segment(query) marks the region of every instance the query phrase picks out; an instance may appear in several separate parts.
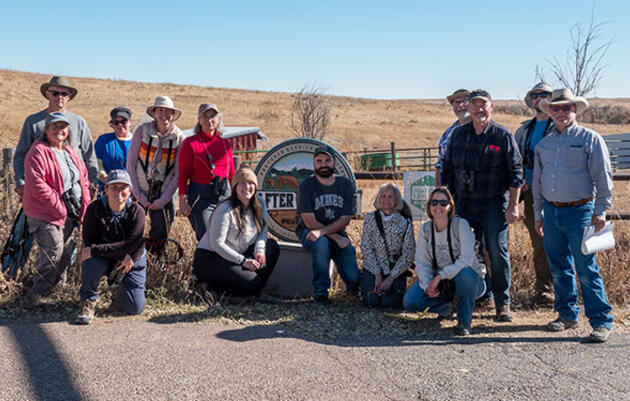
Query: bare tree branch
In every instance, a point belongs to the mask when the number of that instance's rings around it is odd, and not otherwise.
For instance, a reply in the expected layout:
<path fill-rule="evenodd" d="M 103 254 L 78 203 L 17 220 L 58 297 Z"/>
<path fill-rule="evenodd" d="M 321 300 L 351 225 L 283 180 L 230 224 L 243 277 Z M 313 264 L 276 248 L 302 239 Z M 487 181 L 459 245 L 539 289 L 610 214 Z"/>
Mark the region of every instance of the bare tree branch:
<path fill-rule="evenodd" d="M 290 125 L 296 137 L 302 137 L 313 138 L 323 140 L 329 132 L 329 127 L 331 119 L 331 111 L 332 105 L 328 98 L 325 94 L 328 88 L 312 83 L 306 83 L 299 92 L 295 94 L 294 102 L 291 109 L 290 118 Z"/>
<path fill-rule="evenodd" d="M 604 60 L 612 44 L 616 41 L 614 38 L 603 42 L 602 28 L 610 22 L 595 23 L 594 8 L 593 7 L 589 24 L 585 26 L 578 23 L 572 26 L 569 30 L 571 45 L 567 52 L 566 60 L 564 64 L 554 56 L 552 60 L 546 59 L 551 68 L 552 73 L 563 86 L 571 89 L 576 96 L 585 96 L 594 91 L 599 85 L 603 76 L 603 72 L 606 67 Z"/>

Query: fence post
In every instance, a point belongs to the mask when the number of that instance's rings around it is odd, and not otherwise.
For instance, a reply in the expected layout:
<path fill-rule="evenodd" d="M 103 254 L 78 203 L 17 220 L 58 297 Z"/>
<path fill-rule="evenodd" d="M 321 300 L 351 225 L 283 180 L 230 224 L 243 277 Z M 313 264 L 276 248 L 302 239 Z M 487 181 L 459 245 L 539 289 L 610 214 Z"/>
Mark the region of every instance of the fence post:
<path fill-rule="evenodd" d="M 396 169 L 396 159 L 395 142 L 392 141 L 391 144 L 391 153 L 392 167 L 392 171 L 395 171 Z"/>

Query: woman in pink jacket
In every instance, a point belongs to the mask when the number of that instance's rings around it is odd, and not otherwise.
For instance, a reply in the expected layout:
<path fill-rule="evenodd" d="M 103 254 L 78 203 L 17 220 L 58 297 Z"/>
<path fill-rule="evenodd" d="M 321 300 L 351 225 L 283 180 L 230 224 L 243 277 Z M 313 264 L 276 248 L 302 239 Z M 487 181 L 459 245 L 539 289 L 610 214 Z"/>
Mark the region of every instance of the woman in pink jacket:
<path fill-rule="evenodd" d="M 36 266 L 37 273 L 32 290 L 32 296 L 35 300 L 56 285 L 70 264 L 70 259 L 75 246 L 73 239 L 73 234 L 82 221 L 86 208 L 90 201 L 89 184 L 86 168 L 81 158 L 70 145 L 69 122 L 66 116 L 60 112 L 53 112 L 46 117 L 44 133 L 41 138 L 35 141 L 27 153 L 25 159 L 25 182 L 23 200 L 23 207 L 28 220 L 29 231 L 34 234 L 39 250 Z"/>

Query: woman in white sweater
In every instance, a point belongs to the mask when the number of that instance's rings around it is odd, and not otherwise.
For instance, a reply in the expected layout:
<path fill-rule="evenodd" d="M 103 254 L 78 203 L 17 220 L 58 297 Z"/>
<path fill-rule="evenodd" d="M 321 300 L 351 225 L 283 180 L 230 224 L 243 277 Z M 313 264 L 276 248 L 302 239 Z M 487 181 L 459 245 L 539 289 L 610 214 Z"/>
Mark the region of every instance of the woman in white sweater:
<path fill-rule="evenodd" d="M 238 296 L 259 295 L 271 274 L 279 256 L 279 246 L 275 240 L 267 238 L 268 215 L 264 203 L 257 195 L 257 177 L 251 169 L 245 167 L 238 170 L 232 178 L 232 197 L 218 205 L 212 216 L 209 229 L 202 237 L 195 252 L 193 263 L 193 272 L 199 283 L 206 283 L 210 289 Z"/>
<path fill-rule="evenodd" d="M 404 296 L 403 303 L 405 309 L 409 311 L 423 311 L 427 309 L 438 314 L 438 318 L 450 318 L 451 302 L 457 298 L 457 314 L 458 324 L 455 330 L 455 335 L 469 336 L 474 303 L 485 291 L 484 277 L 486 272 L 485 266 L 476 257 L 474 235 L 467 221 L 453 214 L 455 209 L 453 198 L 446 187 L 438 187 L 433 190 L 428 200 L 426 210 L 430 219 L 422 224 L 419 230 L 416 249 L 416 272 L 419 280 L 411 286 Z"/>

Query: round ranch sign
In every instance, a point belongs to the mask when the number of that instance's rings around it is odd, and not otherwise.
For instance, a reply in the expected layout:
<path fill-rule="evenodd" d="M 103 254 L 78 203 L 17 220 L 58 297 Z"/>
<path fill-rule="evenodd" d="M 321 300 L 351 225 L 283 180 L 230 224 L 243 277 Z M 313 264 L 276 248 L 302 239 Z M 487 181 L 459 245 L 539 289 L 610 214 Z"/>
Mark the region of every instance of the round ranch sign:
<path fill-rule="evenodd" d="M 265 199 L 269 214 L 269 231 L 279 238 L 286 241 L 297 242 L 298 238 L 294 231 L 298 225 L 297 204 L 297 191 L 300 183 L 314 174 L 313 163 L 313 152 L 320 146 L 328 144 L 318 140 L 307 138 L 297 138 L 282 142 L 274 147 L 260 160 L 255 170 L 260 187 L 259 193 Z M 346 159 L 336 150 L 332 147 L 335 158 L 335 174 L 349 179 L 353 183 L 356 193 L 356 181 L 353 173 Z M 360 192 L 355 197 L 355 207 L 360 213 Z"/>

